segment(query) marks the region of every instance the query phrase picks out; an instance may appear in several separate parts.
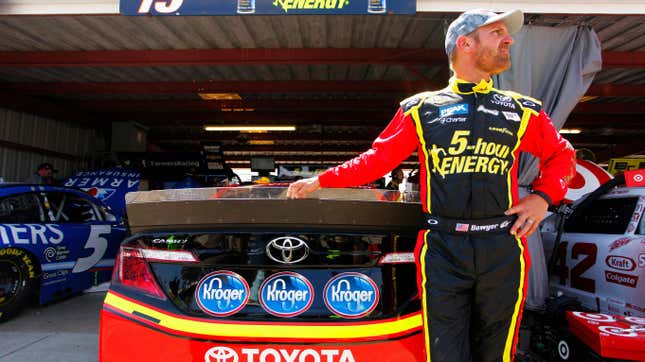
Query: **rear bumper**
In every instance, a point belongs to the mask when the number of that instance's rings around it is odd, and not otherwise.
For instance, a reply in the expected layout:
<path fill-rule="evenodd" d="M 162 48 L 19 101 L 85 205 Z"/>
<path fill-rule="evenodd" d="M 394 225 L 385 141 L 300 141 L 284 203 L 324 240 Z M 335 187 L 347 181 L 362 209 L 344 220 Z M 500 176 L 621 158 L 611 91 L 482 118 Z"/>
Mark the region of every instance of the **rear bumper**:
<path fill-rule="evenodd" d="M 373 322 L 310 323 L 242 323 L 184 318 L 143 305 L 111 292 L 106 299 L 101 315 L 99 361 L 105 362 L 131 360 L 142 361 L 185 361 L 228 362 L 367 362 L 423 361 L 423 338 L 420 315 L 416 314 L 402 319 Z"/>

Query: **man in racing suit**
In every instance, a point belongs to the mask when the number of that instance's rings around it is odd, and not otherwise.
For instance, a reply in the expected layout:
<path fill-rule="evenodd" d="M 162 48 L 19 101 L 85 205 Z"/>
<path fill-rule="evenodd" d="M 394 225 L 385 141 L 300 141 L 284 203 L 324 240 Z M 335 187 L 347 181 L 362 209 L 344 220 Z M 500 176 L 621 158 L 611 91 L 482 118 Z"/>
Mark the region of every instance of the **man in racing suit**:
<path fill-rule="evenodd" d="M 472 10 L 462 14 L 450 25 L 446 37 L 446 51 L 455 74 L 446 88 L 438 91 L 421 93 L 404 100 L 391 122 L 374 142 L 371 149 L 339 166 L 329 169 L 317 177 L 299 181 L 289 186 L 288 197 L 299 198 L 321 187 L 343 187 L 361 185 L 382 176 L 417 149 L 421 168 L 420 189 L 428 229 L 420 232 L 416 248 L 419 287 L 424 318 L 425 353 L 428 361 L 509 361 L 513 359 L 525 296 L 530 261 L 525 237 L 536 230 L 549 205 L 562 199 L 574 170 L 574 149 L 557 132 L 537 100 L 513 92 L 494 89 L 491 76 L 510 68 L 509 46 L 514 42 L 510 35 L 522 26 L 523 14 L 518 10 L 502 14 L 484 10 Z M 540 176 L 532 183 L 532 194 L 520 199 L 517 190 L 518 156 L 523 150 L 540 158 Z"/>

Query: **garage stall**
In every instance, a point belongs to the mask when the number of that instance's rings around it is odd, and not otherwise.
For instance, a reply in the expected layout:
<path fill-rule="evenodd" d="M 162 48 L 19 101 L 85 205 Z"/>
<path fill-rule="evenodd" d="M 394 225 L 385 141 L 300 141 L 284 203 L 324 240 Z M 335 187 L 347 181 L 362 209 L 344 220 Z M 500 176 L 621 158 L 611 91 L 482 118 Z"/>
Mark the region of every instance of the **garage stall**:
<path fill-rule="evenodd" d="M 114 158 L 114 152 L 200 152 L 209 141 L 219 143 L 227 167 L 248 168 L 253 157 L 271 157 L 277 165 L 334 165 L 365 150 L 389 120 L 401 100 L 418 91 L 441 88 L 450 76 L 442 45 L 447 24 L 466 8 L 490 6 L 489 1 L 414 1 L 388 2 L 385 8 L 341 7 L 341 2 L 329 2 L 329 8 L 313 9 L 324 2 L 256 1 L 254 12 L 232 1 L 205 8 L 188 1 L 31 1 L 27 3 L 15 0 L 0 4 L 0 107 L 0 176 L 6 181 L 22 181 L 42 161 L 52 162 L 60 171 L 56 177 L 68 176 L 79 169 L 97 167 Z M 498 11 L 518 7 L 526 12 L 525 24 L 556 29 L 572 27 L 591 29 L 601 45 L 602 65 L 580 102 L 560 123 L 571 132 L 568 136 L 576 148 L 588 149 L 599 162 L 642 152 L 641 138 L 645 88 L 645 47 L 643 5 L 637 1 L 624 1 L 617 5 L 599 1 L 585 2 L 584 7 L 574 1 L 564 4 L 527 5 L 516 2 L 493 3 Z M 218 126 L 261 127 L 254 132 L 220 131 Z M 414 154 L 403 166 L 413 168 L 417 160 Z M 266 131 L 268 126 L 286 126 L 278 131 Z"/>

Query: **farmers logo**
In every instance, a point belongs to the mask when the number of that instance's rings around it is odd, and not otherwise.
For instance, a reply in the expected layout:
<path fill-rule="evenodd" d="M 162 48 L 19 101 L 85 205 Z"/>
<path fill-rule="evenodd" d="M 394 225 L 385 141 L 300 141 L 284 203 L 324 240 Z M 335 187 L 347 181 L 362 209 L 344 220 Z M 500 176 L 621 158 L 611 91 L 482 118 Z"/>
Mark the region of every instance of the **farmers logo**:
<path fill-rule="evenodd" d="M 281 272 L 272 275 L 261 284 L 260 291 L 260 304 L 270 314 L 280 317 L 291 317 L 299 315 L 309 309 L 314 299 L 314 293 L 312 284 L 306 278 L 299 274 L 291 272 Z"/>
<path fill-rule="evenodd" d="M 195 298 L 200 309 L 209 314 L 214 316 L 221 317 L 231 315 L 241 310 L 246 304 L 249 298 L 249 287 L 246 281 L 238 274 L 228 271 L 215 271 L 205 276 L 199 283 L 195 292 Z"/>
<path fill-rule="evenodd" d="M 607 265 L 612 268 L 625 271 L 631 271 L 635 269 L 636 265 L 635 261 L 633 259 L 626 257 L 622 256 L 608 255 L 605 260 Z"/>
<path fill-rule="evenodd" d="M 328 309 L 337 315 L 346 318 L 360 318 L 367 315 L 373 311 L 377 305 L 379 300 L 379 291 L 375 282 L 371 279 L 363 274 L 352 272 L 348 272 L 337 275 L 327 282 L 324 291 L 324 300 Z"/>

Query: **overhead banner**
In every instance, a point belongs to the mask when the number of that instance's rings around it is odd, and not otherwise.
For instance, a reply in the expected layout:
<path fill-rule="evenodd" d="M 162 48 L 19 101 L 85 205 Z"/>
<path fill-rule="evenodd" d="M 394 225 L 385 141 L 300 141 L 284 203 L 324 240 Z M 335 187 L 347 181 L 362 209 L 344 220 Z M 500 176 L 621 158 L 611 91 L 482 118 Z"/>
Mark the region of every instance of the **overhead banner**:
<path fill-rule="evenodd" d="M 416 14 L 416 0 L 283 0 L 152 0 L 120 0 L 120 14 L 125 15 L 255 15 L 355 15 L 380 14 Z"/>

